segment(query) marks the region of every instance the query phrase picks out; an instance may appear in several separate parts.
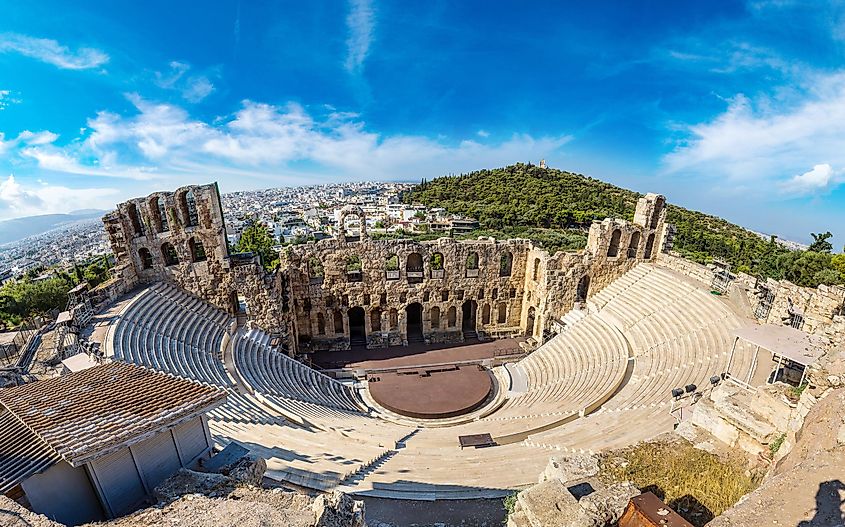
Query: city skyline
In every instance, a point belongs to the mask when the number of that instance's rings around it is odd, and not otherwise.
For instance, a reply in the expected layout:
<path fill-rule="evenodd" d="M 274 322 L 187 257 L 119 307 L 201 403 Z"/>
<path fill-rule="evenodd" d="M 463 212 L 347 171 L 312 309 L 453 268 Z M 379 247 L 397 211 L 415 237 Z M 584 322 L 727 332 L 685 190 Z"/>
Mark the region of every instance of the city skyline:
<path fill-rule="evenodd" d="M 218 180 L 223 192 L 359 180 L 409 181 L 545 158 L 550 166 L 595 177 L 640 192 L 660 192 L 679 205 L 722 216 L 749 228 L 807 242 L 810 232 L 833 231 L 837 252 L 842 246 L 844 144 L 845 84 L 845 10 L 839 1 L 805 7 L 796 2 L 718 2 L 703 6 L 666 4 L 565 7 L 550 3 L 520 9 L 517 4 L 400 6 L 377 1 L 276 6 L 222 1 L 203 11 L 158 3 L 130 6 L 93 5 L 72 8 L 52 3 L 6 6 L 0 31 L 0 107 L 0 219 L 89 208 L 107 209 L 130 197 L 180 185 Z"/>

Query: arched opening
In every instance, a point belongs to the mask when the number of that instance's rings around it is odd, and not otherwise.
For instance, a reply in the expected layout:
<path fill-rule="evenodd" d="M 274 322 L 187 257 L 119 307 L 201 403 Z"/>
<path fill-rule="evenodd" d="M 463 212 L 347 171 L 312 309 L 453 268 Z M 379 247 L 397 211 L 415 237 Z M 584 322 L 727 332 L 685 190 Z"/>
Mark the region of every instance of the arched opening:
<path fill-rule="evenodd" d="M 540 263 L 541 263 L 539 258 L 535 258 L 533 265 L 533 267 L 532 280 L 536 282 L 537 281 L 539 280 L 539 273 Z"/>
<path fill-rule="evenodd" d="M 389 317 L 390 331 L 394 331 L 398 329 L 398 313 L 396 309 L 391 309 L 389 312 Z"/>
<path fill-rule="evenodd" d="M 181 193 L 179 201 L 180 206 L 186 227 L 193 227 L 198 225 L 198 215 L 193 191 L 189 190 L 188 191 Z"/>
<path fill-rule="evenodd" d="M 418 283 L 423 281 L 423 265 L 422 254 L 415 252 L 408 254 L 406 261 L 406 275 L 409 283 Z"/>
<path fill-rule="evenodd" d="M 645 247 L 643 258 L 646 259 L 650 259 L 652 255 L 655 236 L 653 232 L 648 236 Z"/>
<path fill-rule="evenodd" d="M 153 265 L 152 255 L 149 250 L 145 248 L 141 248 L 138 252 L 139 258 L 141 261 L 142 269 L 151 269 Z"/>
<path fill-rule="evenodd" d="M 230 295 L 230 301 L 232 308 L 233 312 L 237 315 L 247 315 L 249 311 L 247 302 L 245 297 L 237 291 L 233 291 Z"/>
<path fill-rule="evenodd" d="M 346 263 L 345 269 L 348 282 L 362 282 L 362 265 L 360 257 L 356 256 L 351 256 L 347 258 Z"/>
<path fill-rule="evenodd" d="M 398 256 L 394 254 L 388 257 L 385 262 L 386 280 L 398 280 L 400 276 L 399 263 Z"/>
<path fill-rule="evenodd" d="M 486 325 L 490 324 L 491 314 L 491 309 L 489 304 L 484 304 L 483 308 L 482 309 L 482 325 Z"/>
<path fill-rule="evenodd" d="M 436 252 L 431 255 L 430 260 L 430 270 L 431 278 L 441 279 L 445 276 L 444 265 L 444 259 L 442 253 Z"/>
<path fill-rule="evenodd" d="M 325 335 L 326 331 L 325 318 L 323 314 L 318 312 L 317 317 L 317 334 L 320 335 Z"/>
<path fill-rule="evenodd" d="M 150 209 L 153 215 L 153 220 L 155 224 L 156 231 L 160 233 L 169 231 L 169 228 L 164 197 L 153 198 L 153 199 L 150 205 Z"/>
<path fill-rule="evenodd" d="M 511 275 L 512 273 L 513 256 L 511 252 L 508 251 L 501 255 L 500 260 L 500 268 L 499 272 L 500 277 L 506 277 Z"/>
<path fill-rule="evenodd" d="M 440 307 L 435 306 L 430 309 L 431 327 L 433 329 L 440 329 Z"/>
<path fill-rule="evenodd" d="M 579 281 L 577 288 L 576 295 L 576 302 L 585 302 L 588 296 L 590 283 L 590 278 L 588 275 L 584 275 Z"/>
<path fill-rule="evenodd" d="M 620 242 L 621 236 L 621 232 L 619 229 L 615 229 L 612 233 L 609 244 L 607 252 L 607 257 L 614 257 L 618 256 Z"/>
<path fill-rule="evenodd" d="M 466 277 L 477 277 L 479 274 L 479 256 L 477 252 L 471 252 L 467 258 L 466 263 Z"/>
<path fill-rule="evenodd" d="M 422 313 L 422 304 L 415 302 L 410 304 L 406 307 L 407 327 L 407 339 L 409 343 L 414 342 L 423 342 Z"/>
<path fill-rule="evenodd" d="M 447 311 L 447 325 L 450 329 L 456 327 L 456 323 L 457 319 L 456 310 L 455 306 L 451 306 Z"/>
<path fill-rule="evenodd" d="M 477 302 L 474 300 L 467 300 L 462 305 L 462 330 L 465 334 L 465 338 L 475 335 L 477 320 Z"/>
<path fill-rule="evenodd" d="M 627 251 L 627 256 L 630 260 L 630 258 L 636 258 L 637 253 L 639 246 L 641 235 L 639 231 L 635 231 L 632 235 L 630 239 L 629 244 Z"/>
<path fill-rule="evenodd" d="M 178 256 L 174 247 L 170 242 L 164 242 L 161 247 L 161 251 L 163 259 L 165 266 L 172 266 L 178 264 L 179 262 Z"/>
<path fill-rule="evenodd" d="M 349 322 L 350 346 L 353 347 L 359 347 L 366 346 L 365 315 L 364 309 L 361 307 L 356 307 L 349 309 L 347 313 Z"/>
<path fill-rule="evenodd" d="M 322 264 L 319 259 L 315 257 L 311 257 L 308 261 L 309 282 L 313 284 L 320 284 L 323 282 L 324 274 L 324 269 Z"/>
<path fill-rule="evenodd" d="M 377 332 L 381 331 L 381 323 L 382 313 L 380 308 L 376 307 L 371 310 L 370 315 L 370 324 L 372 332 Z"/>
<path fill-rule="evenodd" d="M 343 313 L 336 309 L 333 313 L 333 329 L 335 334 L 344 334 Z"/>
<path fill-rule="evenodd" d="M 338 220 L 338 229 L 341 239 L 346 242 L 354 242 L 366 237 L 366 217 L 363 211 L 360 207 L 353 205 L 347 205 L 340 210 Z"/>
<path fill-rule="evenodd" d="M 507 321 L 507 304 L 504 302 L 500 302 L 497 307 L 497 324 L 505 324 Z"/>
<path fill-rule="evenodd" d="M 655 202 L 654 207 L 651 218 L 650 227 L 652 230 L 657 228 L 661 213 L 665 205 L 665 201 L 663 197 L 658 197 Z"/>
<path fill-rule="evenodd" d="M 144 230 L 142 221 L 141 221 L 138 209 L 135 203 L 130 203 L 127 207 L 128 214 L 130 219 L 135 236 L 139 236 L 144 234 Z"/>
<path fill-rule="evenodd" d="M 192 262 L 201 262 L 207 259 L 203 244 L 194 238 L 190 238 L 188 243 L 191 255 Z"/>
<path fill-rule="evenodd" d="M 535 317 L 535 307 L 529 307 L 528 314 L 526 319 L 526 323 L 525 336 L 530 337 L 534 335 Z"/>

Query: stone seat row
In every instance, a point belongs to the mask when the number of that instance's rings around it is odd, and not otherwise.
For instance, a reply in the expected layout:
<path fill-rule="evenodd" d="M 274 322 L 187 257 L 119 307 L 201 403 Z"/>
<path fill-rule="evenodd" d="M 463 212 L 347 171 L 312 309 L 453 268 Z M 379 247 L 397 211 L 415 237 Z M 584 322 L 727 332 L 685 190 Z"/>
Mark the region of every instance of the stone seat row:
<path fill-rule="evenodd" d="M 254 329 L 246 333 L 236 334 L 234 348 L 234 361 L 239 373 L 253 389 L 263 394 L 312 403 L 349 411 L 361 411 L 352 389 L 335 380 L 287 356 L 272 349 L 269 345 L 269 335 L 260 330 Z"/>

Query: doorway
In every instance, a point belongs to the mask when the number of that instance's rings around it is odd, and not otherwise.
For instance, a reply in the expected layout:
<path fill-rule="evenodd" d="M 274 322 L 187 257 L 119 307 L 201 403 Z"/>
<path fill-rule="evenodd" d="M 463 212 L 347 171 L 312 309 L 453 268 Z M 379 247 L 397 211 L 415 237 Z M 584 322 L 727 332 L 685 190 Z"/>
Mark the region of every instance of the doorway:
<path fill-rule="evenodd" d="M 365 314 L 363 307 L 355 307 L 348 310 L 348 314 L 350 337 L 350 347 L 366 347 Z"/>
<path fill-rule="evenodd" d="M 422 313 L 422 304 L 415 302 L 410 304 L 406 307 L 407 329 L 407 339 L 409 343 L 416 342 L 423 342 Z"/>

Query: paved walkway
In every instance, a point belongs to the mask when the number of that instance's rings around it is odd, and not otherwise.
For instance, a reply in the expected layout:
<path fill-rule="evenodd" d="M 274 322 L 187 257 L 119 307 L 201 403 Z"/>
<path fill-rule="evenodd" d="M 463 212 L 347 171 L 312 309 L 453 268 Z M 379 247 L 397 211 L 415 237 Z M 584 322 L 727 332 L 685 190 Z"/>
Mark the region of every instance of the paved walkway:
<path fill-rule="evenodd" d="M 446 364 L 463 361 L 488 359 L 512 350 L 513 354 L 520 354 L 519 342 L 525 339 L 502 339 L 482 342 L 478 341 L 449 345 L 428 345 L 420 343 L 404 346 L 376 349 L 353 348 L 352 350 L 314 353 L 311 359 L 317 364 L 324 368 L 372 369 L 381 368 L 408 367 L 435 364 Z"/>

